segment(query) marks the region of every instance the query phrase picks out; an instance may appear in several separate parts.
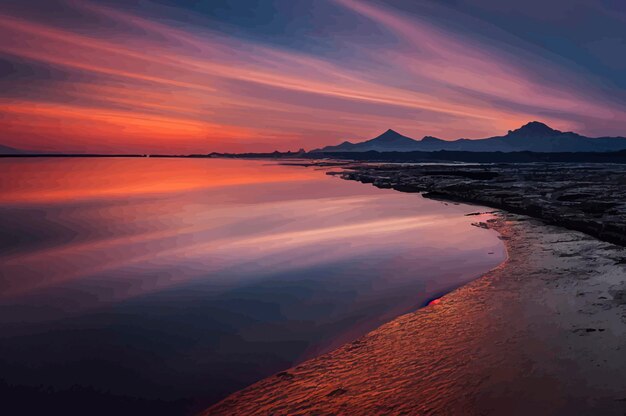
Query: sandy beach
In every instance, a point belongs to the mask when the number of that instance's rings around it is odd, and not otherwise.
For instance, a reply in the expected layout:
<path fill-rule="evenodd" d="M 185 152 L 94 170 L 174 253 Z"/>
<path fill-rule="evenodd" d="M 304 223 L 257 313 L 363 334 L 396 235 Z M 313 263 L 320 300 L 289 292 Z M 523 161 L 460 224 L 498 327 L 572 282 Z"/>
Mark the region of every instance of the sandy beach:
<path fill-rule="evenodd" d="M 429 306 L 397 318 L 356 341 L 250 386 L 206 410 L 203 415 L 500 415 L 626 415 L 626 249 L 591 237 L 582 233 L 544 224 L 537 220 L 514 214 L 500 214 L 488 224 L 500 233 L 509 253 L 508 260 L 484 276 L 446 295 Z"/>

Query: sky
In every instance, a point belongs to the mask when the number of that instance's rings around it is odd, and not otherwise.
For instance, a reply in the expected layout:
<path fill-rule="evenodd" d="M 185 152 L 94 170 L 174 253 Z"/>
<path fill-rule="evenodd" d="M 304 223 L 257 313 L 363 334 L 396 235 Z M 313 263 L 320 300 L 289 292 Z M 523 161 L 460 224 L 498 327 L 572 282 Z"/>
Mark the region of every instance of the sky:
<path fill-rule="evenodd" d="M 428 135 L 448 139 L 499 136 L 534 119 L 558 129 L 594 136 L 626 135 L 626 4 L 621 0 L 528 0 L 523 2 L 496 0 L 132 0 L 3 0 L 0 4 L 0 144 L 30 150 L 76 152 L 198 153 L 311 149 L 342 142 L 369 139 L 391 128 L 416 139 Z"/>

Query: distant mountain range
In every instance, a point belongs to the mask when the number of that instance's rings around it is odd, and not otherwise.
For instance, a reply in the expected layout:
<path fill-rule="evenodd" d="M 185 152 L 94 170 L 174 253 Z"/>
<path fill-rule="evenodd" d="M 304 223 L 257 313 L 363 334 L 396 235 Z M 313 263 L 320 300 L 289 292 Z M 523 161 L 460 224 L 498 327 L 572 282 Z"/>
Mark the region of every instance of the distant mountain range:
<path fill-rule="evenodd" d="M 328 146 L 305 153 L 309 155 L 319 153 L 356 153 L 373 151 L 380 152 L 435 152 L 442 151 L 465 152 L 522 152 L 551 153 L 584 152 L 588 153 L 599 152 L 615 152 L 626 150 L 626 137 L 605 137 L 591 138 L 572 132 L 564 132 L 554 129 L 543 123 L 536 121 L 532 121 L 515 130 L 510 130 L 506 135 L 480 139 L 460 139 L 449 141 L 430 136 L 426 136 L 419 140 L 410 138 L 390 129 L 377 137 L 366 141 L 354 143 L 347 141 L 335 146 Z M 0 145 L 0 155 L 17 155 L 52 154 L 57 152 L 48 152 L 28 151 L 8 146 Z M 283 156 L 305 155 L 304 149 L 297 152 L 287 152 Z M 274 156 L 281 152 L 275 152 L 267 155 Z"/>
<path fill-rule="evenodd" d="M 373 139 L 358 143 L 344 142 L 336 146 L 330 146 L 313 150 L 309 153 L 340 152 L 364 152 L 368 151 L 395 152 L 423 151 L 428 152 L 445 150 L 452 151 L 489 152 L 516 152 L 520 151 L 543 152 L 607 152 L 618 151 L 626 149 L 626 137 L 606 137 L 592 138 L 583 136 L 573 132 L 563 132 L 553 129 L 541 122 L 533 121 L 515 130 L 509 131 L 506 135 L 480 139 L 460 139 L 452 141 L 448 141 L 429 136 L 416 140 L 402 135 L 391 129 Z"/>

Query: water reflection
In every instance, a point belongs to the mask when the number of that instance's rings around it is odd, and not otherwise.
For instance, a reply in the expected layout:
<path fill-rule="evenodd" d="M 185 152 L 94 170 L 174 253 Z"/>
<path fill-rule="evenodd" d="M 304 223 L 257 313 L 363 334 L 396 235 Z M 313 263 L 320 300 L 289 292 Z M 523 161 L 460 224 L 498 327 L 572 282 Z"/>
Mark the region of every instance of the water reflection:
<path fill-rule="evenodd" d="M 337 179 L 311 169 L 235 160 L 142 159 L 0 159 L 3 176 L 0 195 L 0 326 L 0 372 L 8 383 L 23 386 L 45 384 L 62 391 L 76 384 L 93 387 L 95 393 L 82 395 L 96 401 L 101 391 L 111 392 L 105 401 L 119 408 L 131 409 L 125 397 L 140 397 L 133 410 L 174 413 L 202 407 L 232 391 L 302 359 L 332 348 L 373 328 L 392 317 L 415 308 L 500 263 L 505 253 L 493 232 L 469 226 L 473 218 L 462 216 L 471 209 Z M 171 402 L 171 407 L 153 404 L 156 398 Z"/>

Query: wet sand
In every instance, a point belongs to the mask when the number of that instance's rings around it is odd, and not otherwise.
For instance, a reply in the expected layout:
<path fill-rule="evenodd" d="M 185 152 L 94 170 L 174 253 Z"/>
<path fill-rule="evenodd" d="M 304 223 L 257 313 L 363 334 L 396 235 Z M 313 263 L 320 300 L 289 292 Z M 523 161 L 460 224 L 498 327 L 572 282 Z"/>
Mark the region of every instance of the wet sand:
<path fill-rule="evenodd" d="M 398 318 L 350 344 L 261 381 L 231 396 L 205 411 L 204 415 L 500 415 L 625 415 L 626 408 L 626 249 L 577 232 L 543 224 L 537 220 L 513 214 L 502 214 L 488 225 L 498 230 L 508 249 L 510 259 L 481 278 L 444 296 L 435 304 Z"/>

